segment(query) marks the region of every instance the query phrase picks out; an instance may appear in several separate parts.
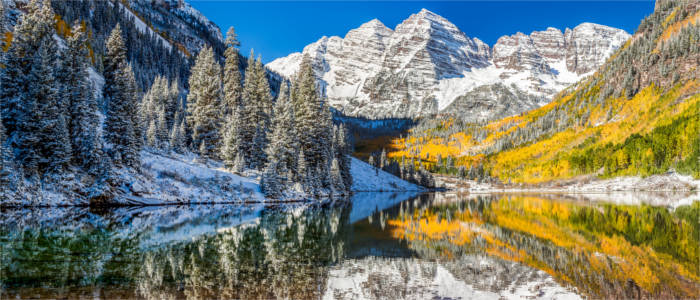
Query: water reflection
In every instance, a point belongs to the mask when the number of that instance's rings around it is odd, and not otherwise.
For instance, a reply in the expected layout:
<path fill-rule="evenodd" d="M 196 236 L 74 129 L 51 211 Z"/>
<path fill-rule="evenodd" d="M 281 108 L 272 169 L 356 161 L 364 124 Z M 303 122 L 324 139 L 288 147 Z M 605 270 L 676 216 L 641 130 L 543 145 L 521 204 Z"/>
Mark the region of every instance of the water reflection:
<path fill-rule="evenodd" d="M 1 211 L 0 224 L 0 297 L 79 297 L 167 299 L 176 298 L 431 298 L 436 297 L 461 298 L 576 298 L 580 296 L 632 298 L 700 298 L 700 223 L 700 202 L 671 208 L 642 205 L 625 205 L 577 200 L 555 195 L 497 195 L 463 196 L 448 194 L 357 194 L 351 204 L 297 205 L 280 207 L 212 205 L 159 207 L 97 211 L 81 208 Z"/>

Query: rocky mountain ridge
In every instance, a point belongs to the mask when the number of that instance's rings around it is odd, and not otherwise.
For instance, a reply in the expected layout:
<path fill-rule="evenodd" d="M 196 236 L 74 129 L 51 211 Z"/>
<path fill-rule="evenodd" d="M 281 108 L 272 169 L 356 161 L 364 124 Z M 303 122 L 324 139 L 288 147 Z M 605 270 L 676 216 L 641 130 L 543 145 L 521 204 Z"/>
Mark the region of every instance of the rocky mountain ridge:
<path fill-rule="evenodd" d="M 497 103 L 513 109 L 491 111 L 487 109 L 467 112 L 460 116 L 472 120 L 492 119 L 538 107 L 544 104 L 565 87 L 590 74 L 631 36 L 622 30 L 591 23 L 585 23 L 563 32 L 551 27 L 543 31 L 536 31 L 529 35 L 522 33 L 501 37 L 492 48 L 477 38 L 471 38 L 446 19 L 424 8 L 401 23 L 393 30 L 375 19 L 351 31 L 344 37 L 324 37 L 305 47 L 303 51 L 273 61 L 267 65 L 272 70 L 289 77 L 297 70 L 304 54 L 311 57 L 318 77 L 331 105 L 346 115 L 374 118 L 395 117 L 415 117 L 448 112 L 451 105 L 469 106 L 473 103 L 454 103 L 458 101 L 472 101 L 466 95 L 477 88 L 497 84 L 508 89 L 510 94 L 525 96 L 512 103 Z"/>

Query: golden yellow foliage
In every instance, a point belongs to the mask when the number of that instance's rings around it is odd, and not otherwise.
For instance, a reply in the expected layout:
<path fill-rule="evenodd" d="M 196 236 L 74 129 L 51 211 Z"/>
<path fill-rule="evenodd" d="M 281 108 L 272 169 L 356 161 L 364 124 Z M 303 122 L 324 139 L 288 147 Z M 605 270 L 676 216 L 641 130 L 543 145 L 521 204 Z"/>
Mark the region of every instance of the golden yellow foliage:
<path fill-rule="evenodd" d="M 700 20 L 700 11 L 696 11 L 695 13 L 678 22 L 672 24 L 666 28 L 660 38 L 658 45 L 666 41 L 673 36 L 678 33 L 684 28 L 691 25 L 696 25 Z M 666 20 L 665 24 L 674 18 L 677 12 L 677 8 Z"/>

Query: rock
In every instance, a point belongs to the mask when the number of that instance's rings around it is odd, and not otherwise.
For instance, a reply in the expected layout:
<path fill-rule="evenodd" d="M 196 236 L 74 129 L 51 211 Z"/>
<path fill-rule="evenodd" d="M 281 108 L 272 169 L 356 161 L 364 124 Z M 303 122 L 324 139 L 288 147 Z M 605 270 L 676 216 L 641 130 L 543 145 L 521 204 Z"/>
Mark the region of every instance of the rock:
<path fill-rule="evenodd" d="M 303 55 L 309 55 L 324 92 L 333 107 L 347 115 L 371 118 L 400 117 L 415 117 L 448 112 L 453 102 L 459 100 L 459 106 L 466 107 L 498 102 L 502 97 L 493 93 L 487 100 L 483 93 L 490 89 L 495 90 L 506 86 L 510 95 L 515 95 L 517 99 L 507 96 L 509 103 L 497 103 L 504 108 L 491 114 L 483 110 L 475 112 L 486 118 L 519 113 L 546 103 L 557 93 L 597 68 L 630 36 L 625 31 L 600 25 L 585 23 L 563 33 L 554 27 L 527 35 L 520 33 L 500 38 L 493 48 L 476 38 L 470 38 L 449 21 L 433 12 L 423 9 L 402 22 L 393 30 L 374 19 L 347 33 L 345 37 L 324 37 L 305 47 L 301 53 L 293 53 L 286 57 L 276 59 L 267 65 L 270 69 L 290 78 L 298 69 Z M 479 90 L 482 95 L 476 103 L 468 103 L 472 91 L 485 86 Z"/>

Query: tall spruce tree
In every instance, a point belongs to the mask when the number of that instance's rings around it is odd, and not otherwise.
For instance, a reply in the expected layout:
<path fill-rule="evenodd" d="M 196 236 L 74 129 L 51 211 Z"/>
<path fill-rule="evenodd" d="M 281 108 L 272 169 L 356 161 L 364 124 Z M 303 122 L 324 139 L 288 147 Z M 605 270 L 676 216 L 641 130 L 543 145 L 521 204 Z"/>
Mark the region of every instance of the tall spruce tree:
<path fill-rule="evenodd" d="M 268 142 L 267 135 L 269 130 L 272 99 L 269 83 L 260 59 L 254 60 L 254 52 L 251 50 L 243 88 L 243 99 L 240 108 L 238 144 L 239 144 L 240 151 L 243 155 L 248 167 L 260 170 L 264 168 L 267 160 L 265 150 Z"/>
<path fill-rule="evenodd" d="M 284 184 L 288 180 L 293 180 L 296 170 L 297 148 L 297 134 L 294 128 L 294 114 L 293 107 L 288 95 L 288 85 L 283 83 L 275 105 L 274 116 L 272 123 L 273 129 L 270 138 L 270 142 L 266 151 L 268 159 L 268 164 L 267 169 L 272 168 L 271 172 L 274 172 Z"/>
<path fill-rule="evenodd" d="M 238 137 L 240 136 L 239 120 L 241 112 L 241 99 L 243 92 L 243 88 L 241 84 L 241 76 L 239 64 L 239 54 L 236 47 L 240 45 L 238 41 L 233 27 L 230 27 L 227 33 L 226 44 L 227 48 L 224 54 L 225 58 L 224 73 L 223 81 L 224 85 L 223 110 L 225 123 L 223 137 L 224 138 L 221 156 L 224 160 L 225 165 L 229 168 L 233 168 L 237 155 L 240 150 Z"/>
<path fill-rule="evenodd" d="M 67 40 L 67 47 L 65 51 L 62 70 L 63 74 L 61 77 L 65 92 L 63 96 L 67 98 L 69 104 L 70 120 L 69 129 L 73 154 L 73 158 L 77 165 L 82 167 L 91 174 L 97 174 L 101 168 L 102 154 L 101 138 L 98 134 L 99 119 L 97 102 L 90 82 L 88 78 L 89 58 L 86 30 L 85 26 L 76 21 Z"/>
<path fill-rule="evenodd" d="M 331 146 L 332 122 L 330 111 L 324 104 L 319 94 L 315 77 L 309 56 L 305 56 L 302 60 L 299 72 L 296 74 L 291 96 L 294 105 L 295 117 L 295 127 L 297 131 L 304 134 L 299 135 L 299 148 L 304 154 L 305 162 L 297 162 L 306 165 L 307 170 L 314 170 L 306 173 L 310 178 L 300 178 L 301 181 L 311 185 L 309 190 L 318 191 L 323 188 L 328 188 L 330 184 L 330 168 L 332 152 Z M 300 177 L 306 174 L 300 172 Z"/>
<path fill-rule="evenodd" d="M 120 27 L 118 23 L 111 33 L 106 44 L 107 51 L 104 63 L 105 67 L 104 78 L 105 76 L 104 95 L 107 106 L 107 119 L 105 125 L 105 139 L 111 144 L 112 156 L 115 163 L 131 167 L 140 167 L 140 149 L 142 138 L 140 138 L 141 127 L 140 120 L 137 110 L 137 91 L 136 83 L 132 68 L 126 62 L 126 48 Z"/>
<path fill-rule="evenodd" d="M 243 88 L 243 93 L 241 103 L 238 111 L 238 123 L 235 140 L 238 146 L 237 152 L 241 154 L 241 161 L 246 162 L 244 168 L 250 168 L 252 163 L 253 141 L 257 124 L 255 117 L 255 112 L 256 108 L 254 99 L 255 97 L 255 69 L 254 53 L 252 49 L 248 60 Z"/>
<path fill-rule="evenodd" d="M 31 72 L 29 77 L 30 83 L 29 97 L 35 99 L 37 112 L 33 115 L 38 119 L 25 121 L 30 122 L 37 122 L 38 126 L 31 126 L 37 128 L 38 142 L 37 147 L 40 159 L 39 164 L 40 170 L 59 174 L 70 164 L 72 152 L 67 123 L 67 112 L 62 104 L 58 92 L 58 83 L 54 74 L 57 68 L 57 45 L 51 34 L 43 37 L 38 50 L 35 54 Z"/>
<path fill-rule="evenodd" d="M 240 71 L 239 54 L 237 47 L 240 46 L 240 42 L 237 40 L 237 36 L 233 27 L 230 27 L 227 33 L 226 41 L 225 42 L 227 47 L 224 53 L 225 59 L 223 85 L 224 83 L 224 95 L 222 104 L 223 108 L 223 112 L 226 119 L 233 116 L 238 110 L 243 92 L 243 88 L 241 84 L 242 80 Z"/>
<path fill-rule="evenodd" d="M 2 113 L 2 119 L 9 141 L 9 145 L 15 149 L 18 159 L 25 168 L 27 175 L 38 174 L 38 120 L 37 102 L 35 98 L 30 97 L 29 91 L 31 87 L 30 79 L 36 52 L 44 36 L 49 35 L 52 24 L 47 22 L 47 14 L 42 12 L 47 8 L 42 6 L 36 1 L 30 1 L 26 7 L 27 12 L 20 17 L 13 33 L 13 40 L 4 56 L 4 68 L 0 69 L 0 106 Z"/>
<path fill-rule="evenodd" d="M 268 133 L 270 130 L 270 123 L 272 111 L 272 96 L 268 80 L 260 57 L 255 62 L 254 72 L 255 88 L 254 97 L 251 98 L 254 104 L 254 119 L 256 126 L 255 135 L 253 139 L 253 151 L 251 157 L 253 163 L 252 167 L 258 169 L 263 169 L 267 162 L 267 155 L 265 151 L 268 143 Z"/>
<path fill-rule="evenodd" d="M 221 67 L 215 59 L 212 48 L 206 47 L 200 53 L 197 58 L 189 80 L 190 88 L 190 92 L 188 96 L 189 110 L 188 122 L 192 128 L 194 148 L 199 149 L 201 155 L 211 158 L 217 158 L 220 152 L 221 138 L 220 130 L 222 121 L 221 117 Z"/>
<path fill-rule="evenodd" d="M 19 190 L 22 181 L 20 180 L 21 176 L 20 171 L 17 167 L 12 150 L 8 145 L 4 127 L 0 121 L 0 204 L 4 200 L 12 198 Z"/>

